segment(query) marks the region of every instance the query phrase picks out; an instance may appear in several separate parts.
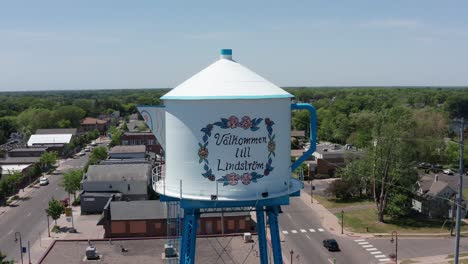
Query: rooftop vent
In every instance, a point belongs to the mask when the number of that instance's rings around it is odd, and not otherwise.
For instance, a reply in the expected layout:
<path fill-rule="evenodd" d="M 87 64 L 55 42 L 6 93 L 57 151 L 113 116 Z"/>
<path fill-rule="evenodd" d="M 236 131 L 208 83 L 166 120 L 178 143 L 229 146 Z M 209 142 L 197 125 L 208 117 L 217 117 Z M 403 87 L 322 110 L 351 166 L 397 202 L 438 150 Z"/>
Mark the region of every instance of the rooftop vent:
<path fill-rule="evenodd" d="M 220 59 L 223 59 L 232 60 L 232 49 L 221 49 L 220 54 Z"/>

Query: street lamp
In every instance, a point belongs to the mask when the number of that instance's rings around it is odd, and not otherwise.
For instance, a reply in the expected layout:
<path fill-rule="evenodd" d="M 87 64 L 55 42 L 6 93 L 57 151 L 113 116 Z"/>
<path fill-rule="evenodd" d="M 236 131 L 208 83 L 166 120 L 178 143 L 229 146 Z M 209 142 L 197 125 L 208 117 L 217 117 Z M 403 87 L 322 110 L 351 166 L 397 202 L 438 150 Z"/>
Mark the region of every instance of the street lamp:
<path fill-rule="evenodd" d="M 17 243 L 18 239 L 19 236 L 20 251 L 21 259 L 21 263 L 23 264 L 23 249 L 22 244 L 21 233 L 19 232 L 15 232 L 15 243 Z"/>
<path fill-rule="evenodd" d="M 395 262 L 398 263 L 398 235 L 397 231 L 392 231 L 391 235 L 391 239 L 390 241 L 392 244 L 395 240 Z"/>
<path fill-rule="evenodd" d="M 290 263 L 292 264 L 293 262 L 293 257 L 294 251 L 292 250 L 290 250 L 289 254 L 290 252 Z"/>

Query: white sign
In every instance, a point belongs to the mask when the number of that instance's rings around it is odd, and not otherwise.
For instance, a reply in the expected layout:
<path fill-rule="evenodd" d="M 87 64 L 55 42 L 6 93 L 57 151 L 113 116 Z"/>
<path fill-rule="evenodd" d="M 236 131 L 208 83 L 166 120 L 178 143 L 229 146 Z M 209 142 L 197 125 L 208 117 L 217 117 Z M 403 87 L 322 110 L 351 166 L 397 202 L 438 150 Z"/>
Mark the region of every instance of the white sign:
<path fill-rule="evenodd" d="M 201 128 L 201 139 L 199 143 L 198 155 L 202 170 L 201 175 L 211 181 L 216 181 L 221 182 L 225 185 L 236 185 L 240 183 L 247 185 L 269 175 L 274 169 L 273 163 L 275 156 L 276 145 L 275 140 L 274 123 L 269 117 L 252 117 L 246 116 L 238 117 L 233 115 L 225 118 L 221 118 Z"/>

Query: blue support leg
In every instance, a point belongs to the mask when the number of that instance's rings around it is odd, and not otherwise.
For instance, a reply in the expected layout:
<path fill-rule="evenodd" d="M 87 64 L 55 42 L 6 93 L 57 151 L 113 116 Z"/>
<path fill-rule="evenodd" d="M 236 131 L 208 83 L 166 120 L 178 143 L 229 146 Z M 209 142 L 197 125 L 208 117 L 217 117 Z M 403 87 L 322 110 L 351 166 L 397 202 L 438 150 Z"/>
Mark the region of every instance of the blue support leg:
<path fill-rule="evenodd" d="M 198 210 L 192 209 L 184 209 L 184 227 L 182 239 L 181 251 L 180 260 L 179 264 L 194 264 L 195 262 L 196 237 L 199 216 L 200 214 Z"/>
<path fill-rule="evenodd" d="M 277 264 L 281 264 L 283 263 L 280 239 L 278 220 L 279 206 L 268 206 L 267 209 L 268 223 L 270 228 L 270 232 L 272 247 L 274 263 Z"/>
<path fill-rule="evenodd" d="M 268 259 L 267 242 L 266 238 L 265 221 L 264 212 L 263 207 L 257 207 L 256 209 L 257 225 L 258 236 L 259 246 L 260 260 L 260 264 L 268 264 Z"/>

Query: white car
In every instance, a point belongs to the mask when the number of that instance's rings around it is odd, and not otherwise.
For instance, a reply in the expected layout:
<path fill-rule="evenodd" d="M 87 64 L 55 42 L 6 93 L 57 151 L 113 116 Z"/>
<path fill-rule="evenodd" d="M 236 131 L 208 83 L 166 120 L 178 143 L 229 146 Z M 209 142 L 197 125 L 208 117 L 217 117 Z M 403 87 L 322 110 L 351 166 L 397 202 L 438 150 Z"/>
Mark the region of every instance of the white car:
<path fill-rule="evenodd" d="M 41 177 L 39 181 L 40 186 L 44 186 L 49 184 L 49 180 L 45 177 Z"/>
<path fill-rule="evenodd" d="M 447 169 L 443 170 L 443 173 L 449 175 L 453 175 L 454 174 L 452 170 L 450 169 Z"/>
<path fill-rule="evenodd" d="M 91 150 L 91 148 L 89 147 L 85 147 L 84 150 L 84 152 L 90 152 Z"/>

